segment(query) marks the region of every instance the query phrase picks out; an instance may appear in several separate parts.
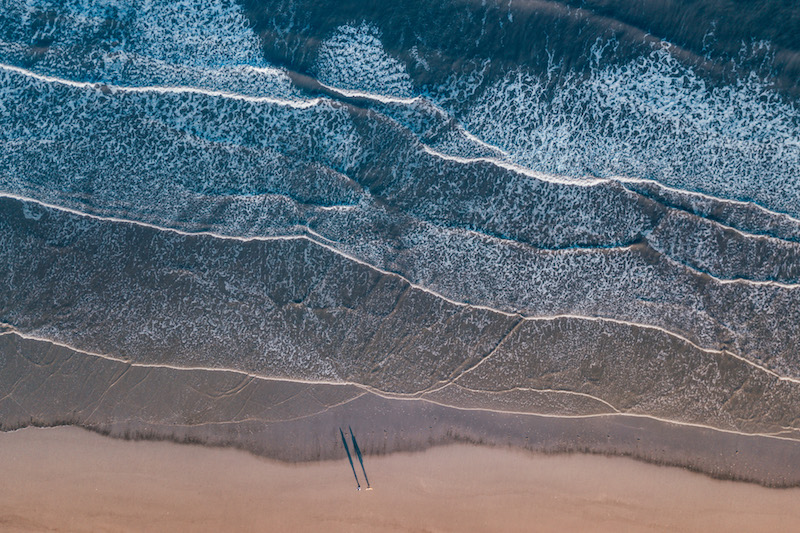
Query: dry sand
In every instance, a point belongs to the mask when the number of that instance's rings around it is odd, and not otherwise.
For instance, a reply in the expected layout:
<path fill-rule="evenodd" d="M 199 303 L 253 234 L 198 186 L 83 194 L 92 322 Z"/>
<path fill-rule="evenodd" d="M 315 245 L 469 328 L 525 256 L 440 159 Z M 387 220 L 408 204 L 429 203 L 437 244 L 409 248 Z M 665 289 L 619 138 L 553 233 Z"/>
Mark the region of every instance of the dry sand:
<path fill-rule="evenodd" d="M 800 531 L 800 489 L 769 489 L 750 484 L 714 480 L 682 469 L 654 466 L 627 459 L 596 456 L 542 456 L 519 451 L 466 446 L 438 447 L 425 452 L 365 458 L 373 490 L 357 492 L 347 460 L 289 466 L 239 451 L 163 442 L 131 442 L 112 439 L 71 427 L 0 432 L 0 467 L 4 477 L 0 489 L 0 531 L 563 531 Z"/>

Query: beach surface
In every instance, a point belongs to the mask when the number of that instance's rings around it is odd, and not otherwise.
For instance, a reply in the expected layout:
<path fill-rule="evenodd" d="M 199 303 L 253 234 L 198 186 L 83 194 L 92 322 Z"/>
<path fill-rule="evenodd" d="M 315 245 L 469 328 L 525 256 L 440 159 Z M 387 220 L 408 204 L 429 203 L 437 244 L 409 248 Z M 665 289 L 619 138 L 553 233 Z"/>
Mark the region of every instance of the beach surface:
<path fill-rule="evenodd" d="M 280 463 L 237 450 L 160 442 L 116 440 L 74 427 L 54 428 L 30 428 L 0 434 L 0 464 L 6 480 L 0 487 L 0 528 L 6 531 L 365 531 L 777 531 L 800 530 L 800 489 L 770 489 L 752 484 L 716 480 L 678 468 L 655 466 L 628 459 L 590 455 L 546 455 L 507 449 L 463 445 L 441 446 L 419 453 L 364 457 L 373 490 L 357 492 L 347 460 L 296 464 Z"/>

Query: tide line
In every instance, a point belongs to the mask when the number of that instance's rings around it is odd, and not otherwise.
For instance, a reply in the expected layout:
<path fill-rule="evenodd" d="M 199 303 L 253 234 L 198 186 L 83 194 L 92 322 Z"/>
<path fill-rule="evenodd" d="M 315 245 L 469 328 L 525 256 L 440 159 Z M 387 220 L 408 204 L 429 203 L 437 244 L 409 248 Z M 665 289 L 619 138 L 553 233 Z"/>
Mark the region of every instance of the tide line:
<path fill-rule="evenodd" d="M 398 396 L 366 385 L 353 382 L 310 380 L 289 378 L 269 377 L 235 369 L 228 369 L 209 367 L 184 367 L 164 364 L 146 363 L 140 363 L 124 360 L 110 355 L 78 349 L 57 341 L 21 333 L 15 330 L 0 333 L 0 337 L 10 335 L 25 339 L 32 340 L 66 348 L 75 352 L 135 367 L 184 371 L 200 371 L 232 373 L 254 378 L 258 380 L 295 383 L 313 385 L 338 386 L 350 386 L 361 389 L 384 399 L 400 401 L 420 401 L 462 411 L 476 411 L 501 414 L 507 414 L 548 418 L 571 419 L 584 419 L 622 417 L 654 420 L 659 422 L 681 426 L 690 427 L 748 437 L 756 437 L 767 438 L 798 443 L 800 439 L 780 436 L 773 433 L 750 433 L 716 427 L 704 424 L 681 421 L 645 414 L 622 412 L 579 415 L 570 415 L 544 414 L 522 411 L 504 410 L 474 407 L 461 407 L 440 402 L 428 398 L 418 397 Z M 347 403 L 357 398 L 353 398 L 342 403 Z"/>
<path fill-rule="evenodd" d="M 526 392 L 533 392 L 537 393 L 575 396 L 589 399 L 603 404 L 612 410 L 616 413 L 623 413 L 620 410 L 602 398 L 585 393 L 574 391 L 559 389 L 540 389 L 528 387 L 514 387 L 509 389 L 499 390 L 473 389 L 453 382 L 451 385 L 466 391 L 490 395 L 503 395 L 517 391 Z M 428 391 L 423 397 L 429 394 L 433 393 Z"/>

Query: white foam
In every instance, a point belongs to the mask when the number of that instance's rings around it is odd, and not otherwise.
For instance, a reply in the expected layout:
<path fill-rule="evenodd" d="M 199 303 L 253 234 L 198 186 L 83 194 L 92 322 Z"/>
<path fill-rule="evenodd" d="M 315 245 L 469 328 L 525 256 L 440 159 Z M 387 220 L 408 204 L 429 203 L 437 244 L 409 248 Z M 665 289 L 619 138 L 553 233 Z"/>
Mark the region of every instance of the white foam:
<path fill-rule="evenodd" d="M 446 160 L 456 162 L 462 164 L 471 164 L 482 162 L 502 168 L 518 174 L 537 179 L 544 182 L 573 185 L 580 187 L 590 187 L 599 185 L 610 182 L 612 180 L 596 178 L 575 178 L 568 176 L 562 176 L 535 171 L 521 165 L 489 157 L 469 158 L 445 154 L 437 151 L 430 147 L 423 145 L 423 150 L 433 156 Z"/>
<path fill-rule="evenodd" d="M 402 63 L 387 54 L 381 41 L 381 33 L 377 28 L 365 22 L 357 26 L 349 25 L 340 26 L 332 36 L 324 41 L 320 46 L 315 67 L 319 80 L 327 85 L 344 90 L 353 91 L 351 95 L 364 95 L 400 98 L 411 98 L 413 94 L 413 86 L 411 80 Z"/>
<path fill-rule="evenodd" d="M 226 91 L 210 90 L 196 87 L 176 86 L 125 86 L 87 82 L 75 81 L 54 76 L 39 74 L 30 70 L 11 65 L 0 63 L 0 70 L 17 73 L 39 81 L 82 89 L 117 91 L 124 93 L 188 94 L 195 94 L 258 103 L 272 104 L 302 109 L 306 109 L 317 105 L 323 100 L 319 98 L 303 100 L 285 99 L 261 96 L 252 96 Z"/>
<path fill-rule="evenodd" d="M 666 49 L 660 49 L 621 66 L 606 66 L 599 62 L 587 77 L 569 76 L 556 87 L 520 68 L 479 95 L 464 116 L 465 126 L 480 138 L 509 152 L 511 161 L 534 170 L 577 177 L 592 175 L 602 177 L 627 176 L 633 179 L 651 179 L 673 187 L 733 200 L 754 202 L 770 210 L 800 216 L 800 150 L 796 144 L 800 134 L 800 112 L 769 88 L 768 82 L 751 75 L 730 86 L 711 87 L 691 69 L 680 64 Z M 443 104 L 452 109 L 457 97 Z"/>
<path fill-rule="evenodd" d="M 32 69 L 39 73 L 86 81 L 97 81 L 126 85 L 187 85 L 264 96 L 290 97 L 296 95 L 291 82 L 284 72 L 267 64 L 262 55 L 259 40 L 252 30 L 239 5 L 234 0 L 100 0 L 96 1 L 68 0 L 55 6 L 46 0 L 30 0 L 24 4 L 11 0 L 0 0 L 4 16 L 0 17 L 0 33 L 13 34 L 14 42 L 0 42 L 0 60 L 10 64 L 29 65 L 30 48 L 43 41 L 49 44 L 37 53 Z M 43 28 L 36 21 L 43 18 L 53 20 Z"/>

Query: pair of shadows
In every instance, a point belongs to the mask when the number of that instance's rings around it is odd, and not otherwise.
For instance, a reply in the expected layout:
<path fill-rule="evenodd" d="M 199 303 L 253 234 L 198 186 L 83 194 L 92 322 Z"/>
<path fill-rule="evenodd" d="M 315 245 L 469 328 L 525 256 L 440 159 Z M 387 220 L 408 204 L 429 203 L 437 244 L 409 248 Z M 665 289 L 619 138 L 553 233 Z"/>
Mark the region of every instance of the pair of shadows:
<path fill-rule="evenodd" d="M 366 490 L 372 490 L 366 472 L 363 462 L 363 457 L 351 428 L 348 425 L 348 428 L 353 445 L 354 450 L 357 456 L 361 466 L 367 486 Z M 361 486 L 359 482 L 350 451 L 344 434 L 341 428 L 339 428 L 342 441 L 350 463 L 357 485 L 357 490 L 361 490 Z"/>

